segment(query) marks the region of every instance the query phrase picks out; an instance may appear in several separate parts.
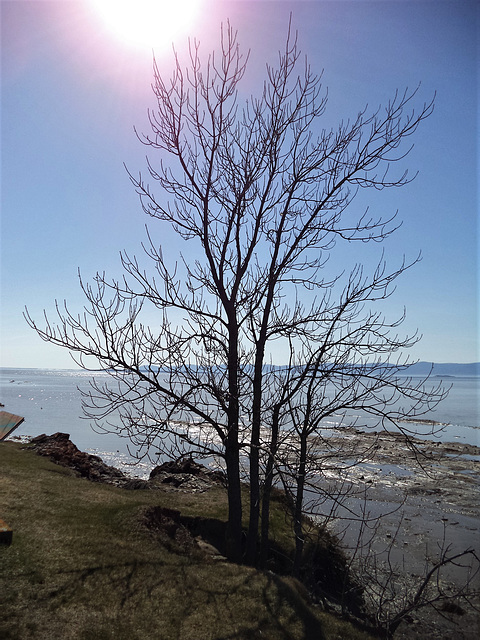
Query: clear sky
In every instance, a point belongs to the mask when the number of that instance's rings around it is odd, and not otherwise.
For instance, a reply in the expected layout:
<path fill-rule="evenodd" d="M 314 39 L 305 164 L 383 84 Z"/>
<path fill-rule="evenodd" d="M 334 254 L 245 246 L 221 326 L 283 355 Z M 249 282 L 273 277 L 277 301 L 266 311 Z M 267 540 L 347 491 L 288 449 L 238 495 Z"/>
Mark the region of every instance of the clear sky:
<path fill-rule="evenodd" d="M 151 89 L 151 42 L 137 47 L 92 9 L 88 1 L 1 1 L 2 55 L 1 326 L 1 366 L 67 368 L 73 366 L 67 351 L 43 343 L 21 317 L 25 305 L 38 321 L 45 310 L 53 315 L 55 299 L 67 301 L 72 310 L 81 311 L 82 302 L 77 277 L 78 268 L 86 280 L 104 269 L 111 277 L 120 276 L 119 250 L 141 253 L 145 219 L 122 162 L 134 173 L 145 168 L 145 148 L 138 142 L 132 127 L 147 131 L 146 109 L 154 104 Z M 220 24 L 227 16 L 238 30 L 240 44 L 251 51 L 248 83 L 257 88 L 267 61 L 273 62 L 284 41 L 290 11 L 300 44 L 315 71 L 324 70 L 323 82 L 330 94 L 324 127 L 354 116 L 367 102 L 373 109 L 393 96 L 395 89 L 414 88 L 421 82 L 418 106 L 437 92 L 435 112 L 414 136 L 415 147 L 404 166 L 420 173 L 415 181 L 402 189 L 366 194 L 373 212 L 389 214 L 398 209 L 404 225 L 385 246 L 390 266 L 395 267 L 404 254 L 413 259 L 421 249 L 424 260 L 402 278 L 394 297 L 383 306 L 387 316 L 394 317 L 406 306 L 408 315 L 405 330 L 419 329 L 424 339 L 410 352 L 414 358 L 439 362 L 472 362 L 479 359 L 477 345 L 478 86 L 479 50 L 479 4 L 475 1 L 358 1 L 198 0 L 197 11 L 170 0 L 165 5 L 192 19 L 176 37 L 171 25 L 155 48 L 162 69 L 173 68 L 169 43 L 174 36 L 179 51 L 185 47 L 187 32 L 199 39 L 207 51 L 217 42 Z M 171 231 L 157 228 L 155 234 L 174 253 L 182 248 Z M 369 264 L 378 258 L 380 247 L 364 245 L 357 257 Z M 336 256 L 340 263 L 352 256 Z"/>

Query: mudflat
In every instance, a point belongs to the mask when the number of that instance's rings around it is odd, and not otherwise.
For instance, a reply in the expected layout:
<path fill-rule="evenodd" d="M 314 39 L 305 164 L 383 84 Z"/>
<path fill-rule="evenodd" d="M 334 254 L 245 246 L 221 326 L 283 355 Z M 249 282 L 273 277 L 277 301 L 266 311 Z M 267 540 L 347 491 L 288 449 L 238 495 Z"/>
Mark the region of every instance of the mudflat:
<path fill-rule="evenodd" d="M 351 429 L 349 433 L 329 440 L 331 444 L 345 447 L 345 438 L 353 451 L 364 451 L 362 463 L 349 469 L 348 478 L 358 494 L 363 492 L 366 497 L 365 507 L 371 516 L 386 514 L 379 521 L 375 536 L 367 546 L 367 554 L 377 554 L 380 561 L 385 560 L 388 553 L 394 570 L 410 592 L 419 586 L 425 573 L 439 557 L 444 549 L 451 556 L 471 549 L 480 557 L 480 447 L 459 442 L 450 443 L 433 440 L 423 440 L 391 432 L 381 434 Z M 453 605 L 437 612 L 427 608 L 414 613 L 408 623 L 403 622 L 394 637 L 400 639 L 423 640 L 426 636 L 443 640 L 475 640 L 480 637 L 480 576 L 477 575 L 470 586 L 478 591 L 474 602 L 478 609 Z M 466 556 L 457 563 L 447 565 L 441 572 L 442 588 L 461 588 L 469 576 L 467 566 L 473 556 Z M 355 547 L 359 530 L 353 525 L 344 529 L 344 544 Z"/>

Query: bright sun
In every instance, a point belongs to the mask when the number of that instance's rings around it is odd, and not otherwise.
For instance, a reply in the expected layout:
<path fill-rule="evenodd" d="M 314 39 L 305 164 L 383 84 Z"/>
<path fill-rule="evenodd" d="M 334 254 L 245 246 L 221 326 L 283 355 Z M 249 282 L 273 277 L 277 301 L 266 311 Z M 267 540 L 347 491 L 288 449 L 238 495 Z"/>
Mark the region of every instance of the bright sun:
<path fill-rule="evenodd" d="M 192 25 L 198 13 L 201 0 L 93 0 L 92 4 L 96 11 L 101 15 L 107 26 L 117 37 L 129 45 L 152 48 L 169 45 Z"/>

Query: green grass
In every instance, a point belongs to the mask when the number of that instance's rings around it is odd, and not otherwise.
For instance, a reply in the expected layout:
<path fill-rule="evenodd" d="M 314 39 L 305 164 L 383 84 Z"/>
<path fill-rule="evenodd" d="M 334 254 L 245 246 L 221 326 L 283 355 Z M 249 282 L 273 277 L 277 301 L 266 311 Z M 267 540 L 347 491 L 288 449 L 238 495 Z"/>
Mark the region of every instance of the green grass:
<path fill-rule="evenodd" d="M 224 518 L 226 510 L 225 492 L 219 488 L 200 494 L 166 493 L 158 491 L 128 491 L 78 478 L 69 470 L 54 464 L 15 443 L 0 443 L 0 515 L 13 529 L 13 544 L 0 546 L 0 637 L 6 640 L 43 639 L 107 640 L 216 640 L 239 639 L 303 640 L 366 639 L 370 637 L 345 622 L 311 607 L 291 580 L 250 568 L 212 560 L 199 554 L 184 555 L 171 545 L 166 546 L 142 525 L 142 514 L 147 506 L 158 505 L 178 509 L 185 515 Z"/>

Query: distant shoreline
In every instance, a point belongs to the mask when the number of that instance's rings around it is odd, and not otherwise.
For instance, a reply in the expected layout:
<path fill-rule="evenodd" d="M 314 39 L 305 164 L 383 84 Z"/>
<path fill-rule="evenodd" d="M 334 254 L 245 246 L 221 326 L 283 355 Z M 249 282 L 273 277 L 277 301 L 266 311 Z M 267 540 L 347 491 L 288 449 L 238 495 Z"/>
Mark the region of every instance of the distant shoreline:
<path fill-rule="evenodd" d="M 433 378 L 468 377 L 480 377 L 480 362 L 458 363 L 441 363 L 425 361 L 420 361 L 411 365 L 402 372 L 406 376 L 425 376 L 430 374 Z M 28 371 L 72 372 L 77 373 L 83 372 L 92 376 L 108 373 L 108 371 L 102 370 L 86 370 L 79 367 L 69 368 L 47 367 L 28 367 L 0 366 L 0 371 L 19 371 L 23 370 Z M 274 367 L 282 367 L 287 366 L 284 364 L 271 365 Z M 387 362 L 385 368 L 390 366 Z"/>

